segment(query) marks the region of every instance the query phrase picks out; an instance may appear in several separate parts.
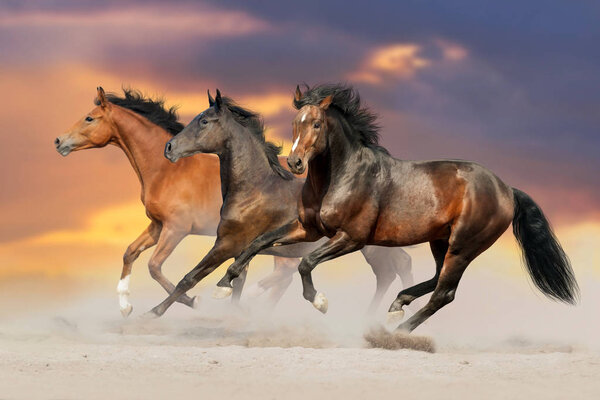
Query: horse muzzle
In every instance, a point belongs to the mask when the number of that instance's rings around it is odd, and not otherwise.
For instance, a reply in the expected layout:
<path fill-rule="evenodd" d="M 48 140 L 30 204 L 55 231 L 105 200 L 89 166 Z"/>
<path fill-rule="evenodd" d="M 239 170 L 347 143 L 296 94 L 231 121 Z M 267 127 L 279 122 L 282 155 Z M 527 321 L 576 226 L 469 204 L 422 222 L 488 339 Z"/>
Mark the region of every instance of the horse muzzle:
<path fill-rule="evenodd" d="M 54 140 L 54 144 L 58 153 L 65 157 L 73 150 L 73 146 L 67 138 L 67 140 L 60 138 L 62 137 L 58 137 Z"/>
<path fill-rule="evenodd" d="M 304 173 L 305 167 L 304 163 L 301 157 L 296 156 L 294 155 L 290 155 L 287 159 L 287 163 L 289 168 L 292 173 L 299 175 Z"/>
<path fill-rule="evenodd" d="M 175 154 L 171 141 L 170 141 L 166 143 L 164 151 L 164 156 L 170 161 L 174 163 L 180 158 L 180 157 Z"/>

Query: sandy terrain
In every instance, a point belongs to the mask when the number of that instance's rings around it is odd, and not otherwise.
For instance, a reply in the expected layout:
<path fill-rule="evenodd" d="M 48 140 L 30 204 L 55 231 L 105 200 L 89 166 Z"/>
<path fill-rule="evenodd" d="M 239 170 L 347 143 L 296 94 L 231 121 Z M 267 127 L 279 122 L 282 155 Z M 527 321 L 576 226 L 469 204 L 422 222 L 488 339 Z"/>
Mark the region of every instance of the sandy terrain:
<path fill-rule="evenodd" d="M 206 315 L 195 315 L 180 307 L 168 318 L 157 320 L 102 318 L 74 316 L 72 308 L 58 312 L 60 316 L 46 317 L 44 313 L 14 320 L 0 328 L 0 399 L 145 399 L 181 395 L 214 398 L 233 396 L 237 399 L 303 399 L 310 397 L 357 399 L 402 396 L 408 398 L 437 398 L 451 394 L 452 398 L 531 399 L 598 398 L 600 391 L 600 352 L 563 343 L 547 342 L 535 343 L 521 337 L 470 346 L 441 340 L 434 354 L 411 350 L 389 350 L 369 348 L 362 335 L 368 328 L 357 324 L 339 329 L 339 325 L 326 323 L 319 317 L 281 322 L 269 316 L 252 317 L 230 310 L 230 318 L 220 319 Z M 85 303 L 76 309 L 95 309 L 101 301 Z"/>
<path fill-rule="evenodd" d="M 204 398 L 234 397 L 238 399 L 304 399 L 308 397 L 359 399 L 389 396 L 412 398 L 438 398 L 442 397 L 482 399 L 534 399 L 597 398 L 600 393 L 600 355 L 587 353 L 539 352 L 529 353 L 477 353 L 443 352 L 431 354 L 406 350 L 395 351 L 357 348 L 334 348 L 318 349 L 299 347 L 293 348 L 229 346 L 220 347 L 182 346 L 149 343 L 142 338 L 138 343 L 113 345 L 41 339 L 24 342 L 3 338 L 1 342 L 0 386 L 3 398 L 82 399 L 143 399 L 182 395 Z"/>
<path fill-rule="evenodd" d="M 177 304 L 160 320 L 143 320 L 139 316 L 164 297 L 163 291 L 140 270 L 132 288 L 133 315 L 125 321 L 118 312 L 114 277 L 84 281 L 63 281 L 47 278 L 29 284 L 21 280 L 0 286 L 0 399 L 147 399 L 181 395 L 191 398 L 280 399 L 333 398 L 356 399 L 374 398 L 553 399 L 600 399 L 600 327 L 597 309 L 600 299 L 597 276 L 581 274 L 582 304 L 575 308 L 553 303 L 532 291 L 524 275 L 505 279 L 481 269 L 466 275 L 456 300 L 415 332 L 435 342 L 436 353 L 370 348 L 363 335 L 385 319 L 385 309 L 397 293 L 399 282 L 391 289 L 374 321 L 365 321 L 364 313 L 375 282 L 367 269 L 360 269 L 350 278 L 329 279 L 324 273 L 315 278 L 331 302 L 328 314 L 323 316 L 301 298 L 298 278 L 274 311 L 267 313 L 263 297 L 256 299 L 245 295 L 241 309 L 232 307 L 228 302 L 209 299 L 214 282 L 208 282 L 193 290 L 202 296 L 201 307 L 196 311 Z M 430 270 L 416 270 L 416 280 L 426 278 Z"/>

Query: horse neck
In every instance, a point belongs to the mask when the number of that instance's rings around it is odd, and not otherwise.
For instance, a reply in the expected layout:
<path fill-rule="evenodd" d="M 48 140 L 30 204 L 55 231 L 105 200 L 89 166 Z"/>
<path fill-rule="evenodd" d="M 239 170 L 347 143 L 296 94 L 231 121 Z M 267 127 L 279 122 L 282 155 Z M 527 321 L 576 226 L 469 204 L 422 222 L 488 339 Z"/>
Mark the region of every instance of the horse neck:
<path fill-rule="evenodd" d="M 349 136 L 351 127 L 347 123 L 341 116 L 335 115 L 328 119 L 328 124 L 329 130 L 325 132 L 327 139 L 327 144 L 324 152 L 317 155 L 309 162 L 307 180 L 312 187 L 317 191 L 327 190 L 331 182 L 340 181 L 340 176 L 351 170 L 346 168 L 346 164 L 353 155 L 361 150 L 359 146 L 351 141 Z"/>
<path fill-rule="evenodd" d="M 115 144 L 123 150 L 129 160 L 139 179 L 142 186 L 142 193 L 144 193 L 144 189 L 151 186 L 164 165 L 168 164 L 168 160 L 163 157 L 164 147 L 166 143 L 171 137 L 164 129 L 152 123 L 143 117 L 129 110 L 114 105 L 113 112 L 113 120 L 116 126 L 117 136 Z"/>
<path fill-rule="evenodd" d="M 247 129 L 233 120 L 224 123 L 224 129 L 230 133 L 223 151 L 218 153 L 220 161 L 220 169 L 223 197 L 230 192 L 230 188 L 237 188 L 242 189 L 248 186 L 256 187 L 261 182 L 263 182 L 266 176 L 273 173 L 265 153 L 260 144 Z"/>

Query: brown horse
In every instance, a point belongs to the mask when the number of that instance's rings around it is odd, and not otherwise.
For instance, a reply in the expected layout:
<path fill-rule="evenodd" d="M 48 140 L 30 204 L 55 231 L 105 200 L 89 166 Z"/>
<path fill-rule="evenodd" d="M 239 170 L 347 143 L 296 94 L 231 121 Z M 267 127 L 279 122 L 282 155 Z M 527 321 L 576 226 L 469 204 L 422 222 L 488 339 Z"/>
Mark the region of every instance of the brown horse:
<path fill-rule="evenodd" d="M 436 264 L 436 272 L 432 279 L 401 291 L 389 310 L 392 317 L 402 317 L 402 307 L 429 292 L 433 293 L 428 303 L 397 329 L 411 331 L 453 299 L 460 279 L 470 262 L 494 243 L 512 222 L 514 233 L 522 248 L 525 263 L 535 285 L 548 297 L 573 304 L 578 296 L 578 287 L 568 259 L 553 233 L 541 210 L 527 194 L 506 185 L 490 171 L 473 162 L 453 160 L 429 161 L 406 161 L 393 158 L 378 143 L 378 129 L 375 116 L 360 104 L 359 96 L 352 88 L 339 85 L 323 85 L 308 89 L 303 95 L 297 86 L 294 104 L 299 111 L 293 122 L 293 147 L 287 161 L 293 173 L 303 173 L 308 166 L 308 175 L 299 204 L 299 219 L 260 237 L 229 268 L 226 281 L 218 285 L 228 285 L 255 252 L 273 245 L 282 245 L 310 239 L 316 232 L 328 236 L 330 240 L 303 259 L 299 267 L 306 299 L 312 303 L 318 296 L 312 282 L 311 271 L 320 263 L 359 249 L 366 245 L 401 246 L 429 242 Z"/>
<path fill-rule="evenodd" d="M 166 300 L 152 310 L 155 315 L 161 316 L 175 300 L 209 274 L 227 259 L 236 257 L 259 235 L 297 217 L 296 202 L 303 184 L 303 180 L 294 178 L 290 172 L 282 167 L 277 156 L 281 148 L 265 140 L 263 123 L 259 115 L 237 105 L 230 99 L 221 96 L 218 89 L 216 99 L 209 98 L 210 107 L 192 120 L 185 129 L 174 137 L 165 146 L 164 156 L 173 162 L 200 152 L 213 153 L 219 156 L 223 199 L 220 222 L 217 231 L 217 238 L 213 247 L 190 273 L 188 273 Z M 363 249 L 363 253 L 369 262 L 372 256 L 385 263 L 389 260 L 408 257 L 402 249 L 397 248 L 395 252 L 390 252 L 391 248 L 369 246 Z M 278 255 L 292 257 L 301 257 L 320 245 L 316 243 L 302 243 L 270 249 Z M 379 286 L 371 305 L 370 312 L 377 306 L 383 292 Z M 324 313 L 327 309 L 327 301 L 312 303 Z M 216 292 L 218 297 L 227 296 L 232 290 L 227 287 Z M 372 264 L 373 270 L 377 272 L 377 264 Z M 315 236 L 312 241 L 319 239 L 323 236 Z"/>
<path fill-rule="evenodd" d="M 123 267 L 120 281 L 117 288 L 121 312 L 125 317 L 131 313 L 132 307 L 129 301 L 129 281 L 133 263 L 144 250 L 157 245 L 148 265 L 151 275 L 170 294 L 175 286 L 161 272 L 162 264 L 184 237 L 190 234 L 214 236 L 219 222 L 222 199 L 218 157 L 202 153 L 173 164 L 163 157 L 164 145 L 177 133 L 183 129 L 183 125 L 179 123 L 174 109 L 165 109 L 162 102 L 143 98 L 140 93 L 132 90 L 124 90 L 124 97 L 104 93 L 103 88 L 98 88 L 95 108 L 73 125 L 69 132 L 54 140 L 57 151 L 64 157 L 73 151 L 115 145 L 123 150 L 139 178 L 141 186 L 141 200 L 151 221 L 149 226 L 127 249 L 123 257 Z M 383 252 L 366 255 L 377 276 L 378 294 L 385 291 L 398 273 L 405 284 L 411 283 L 410 258 L 401 250 L 395 253 Z M 275 268 L 273 273 L 258 283 L 262 290 L 270 290 L 270 300 L 274 303 L 281 297 L 291 282 L 298 263 L 295 259 L 275 257 Z M 239 299 L 245 275 L 244 273 L 234 286 L 234 302 Z M 177 300 L 193 308 L 198 299 L 183 295 Z"/>

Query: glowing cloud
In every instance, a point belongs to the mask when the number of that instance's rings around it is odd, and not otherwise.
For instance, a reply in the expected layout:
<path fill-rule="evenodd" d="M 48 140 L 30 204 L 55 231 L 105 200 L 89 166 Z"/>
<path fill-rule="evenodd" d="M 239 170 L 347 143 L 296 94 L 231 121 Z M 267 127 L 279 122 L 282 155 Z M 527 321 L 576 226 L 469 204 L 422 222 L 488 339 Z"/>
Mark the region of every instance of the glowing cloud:
<path fill-rule="evenodd" d="M 192 12 L 183 8 L 163 7 L 153 7 L 144 5 L 143 7 L 131 7 L 123 9 L 113 9 L 103 10 L 58 12 L 24 11 L 4 12 L 0 17 L 0 26 L 14 28 L 68 29 L 89 31 L 101 29 L 104 35 L 110 35 L 116 32 L 127 32 L 122 38 L 126 40 L 132 36 L 143 37 L 149 34 L 154 36 L 173 35 L 201 35 L 205 38 L 219 36 L 237 36 L 266 30 L 270 27 L 267 22 L 238 11 L 221 10 L 204 7 L 200 10 L 196 9 Z"/>
<path fill-rule="evenodd" d="M 414 44 L 397 44 L 378 48 L 372 52 L 359 70 L 350 74 L 349 78 L 355 81 L 371 83 L 375 84 L 382 82 L 385 77 L 392 77 L 398 79 L 407 79 L 413 77 L 418 70 L 428 67 L 431 63 L 429 60 L 419 55 L 421 51 L 421 46 Z"/>
<path fill-rule="evenodd" d="M 437 39 L 436 42 L 437 46 L 441 49 L 444 59 L 450 61 L 460 61 L 464 59 L 468 56 L 468 50 L 462 46 L 456 43 L 451 42 L 444 39 Z"/>

